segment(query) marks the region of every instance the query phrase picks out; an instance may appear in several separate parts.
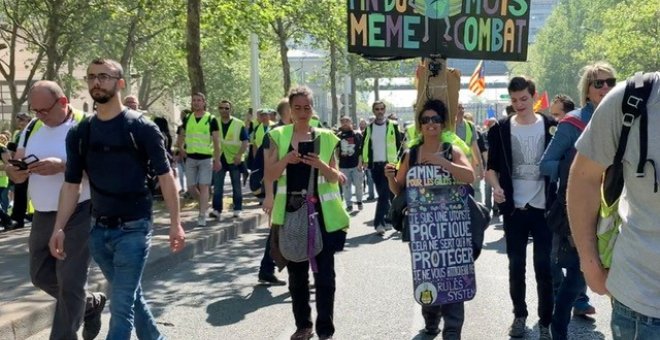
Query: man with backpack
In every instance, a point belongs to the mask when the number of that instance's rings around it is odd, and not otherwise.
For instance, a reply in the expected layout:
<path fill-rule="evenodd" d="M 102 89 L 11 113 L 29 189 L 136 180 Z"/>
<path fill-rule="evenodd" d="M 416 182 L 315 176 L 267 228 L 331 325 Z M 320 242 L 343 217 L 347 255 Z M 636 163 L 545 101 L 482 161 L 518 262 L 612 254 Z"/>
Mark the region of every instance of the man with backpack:
<path fill-rule="evenodd" d="M 163 139 L 156 125 L 140 114 L 123 106 L 120 97 L 120 92 L 125 86 L 122 67 L 117 61 L 105 59 L 96 59 L 88 66 L 86 78 L 91 96 L 97 104 L 97 115 L 82 120 L 66 137 L 67 159 L 64 184 L 61 190 L 58 211 L 49 245 L 51 254 L 59 260 L 67 260 L 70 250 L 63 245 L 72 236 L 66 225 L 75 209 L 79 194 L 84 171 L 87 175 L 91 189 L 92 213 L 92 225 L 89 242 L 91 254 L 108 281 L 111 294 L 111 316 L 107 339 L 129 339 L 134 326 L 139 339 L 157 339 L 162 338 L 142 292 L 141 280 L 149 251 L 153 228 L 152 197 L 146 185 L 147 172 L 150 167 L 158 178 L 170 219 L 169 237 L 171 251 L 176 252 L 183 248 L 185 236 L 179 217 L 179 201 L 175 183 L 166 154 Z"/>
<path fill-rule="evenodd" d="M 25 183 L 29 177 L 28 191 L 34 205 L 35 211 L 28 241 L 29 251 L 30 277 L 34 285 L 56 299 L 56 306 L 51 330 L 50 339 L 78 339 L 76 334 L 84 320 L 82 336 L 86 340 L 95 338 L 100 331 L 101 323 L 101 315 L 107 298 L 101 293 L 88 293 L 85 288 L 90 260 L 90 253 L 88 245 L 91 207 L 89 185 L 84 179 L 80 195 L 71 204 L 71 218 L 62 227 L 69 236 L 63 246 L 68 255 L 60 261 L 50 253 L 49 242 L 57 214 L 59 193 L 64 181 L 65 164 L 67 160 L 65 140 L 68 132 L 85 117 L 83 113 L 72 108 L 59 85 L 51 81 L 38 81 L 29 89 L 29 104 L 36 118 L 31 121 L 20 135 L 13 163 L 6 166 L 7 172 L 15 183 Z"/>
<path fill-rule="evenodd" d="M 660 231 L 660 198 L 656 165 L 660 160 L 660 135 L 655 133 L 660 127 L 660 71 L 643 75 L 636 75 L 625 83 L 617 85 L 603 99 L 576 145 L 577 153 L 571 169 L 568 186 L 567 204 L 571 230 L 580 257 L 580 266 L 588 285 L 595 293 L 611 295 L 613 308 L 611 324 L 613 339 L 657 339 L 660 332 Z M 615 241 L 610 269 L 605 269 L 597 241 L 597 224 L 604 171 L 622 167 L 623 192 L 619 197 L 618 212 L 622 220 L 621 231 Z M 612 78 L 593 83 L 598 86 L 615 85 Z"/>

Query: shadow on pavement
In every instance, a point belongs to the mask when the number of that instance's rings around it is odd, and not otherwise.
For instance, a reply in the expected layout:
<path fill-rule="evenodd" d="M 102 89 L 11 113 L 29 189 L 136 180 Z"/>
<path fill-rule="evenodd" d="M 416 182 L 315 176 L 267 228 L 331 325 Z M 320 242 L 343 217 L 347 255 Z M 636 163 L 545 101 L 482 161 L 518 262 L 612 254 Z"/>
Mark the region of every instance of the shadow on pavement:
<path fill-rule="evenodd" d="M 502 234 L 500 239 L 496 241 L 492 242 L 484 242 L 483 248 L 481 249 L 486 250 L 495 251 L 498 253 L 502 254 L 506 254 L 506 243 L 505 239 L 504 234 Z"/>
<path fill-rule="evenodd" d="M 246 315 L 256 311 L 264 307 L 285 302 L 291 295 L 287 292 L 274 297 L 270 290 L 265 286 L 255 286 L 252 292 L 246 296 L 236 295 L 214 302 L 207 307 L 207 312 L 208 316 L 206 321 L 213 326 L 224 326 L 237 323 L 245 319 Z"/>

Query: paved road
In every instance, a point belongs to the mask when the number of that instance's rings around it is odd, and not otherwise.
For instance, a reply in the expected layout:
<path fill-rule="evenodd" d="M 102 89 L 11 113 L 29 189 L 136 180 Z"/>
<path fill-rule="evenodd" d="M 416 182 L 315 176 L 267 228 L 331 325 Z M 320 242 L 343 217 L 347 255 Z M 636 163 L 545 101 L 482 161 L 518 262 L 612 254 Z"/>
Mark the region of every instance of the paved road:
<path fill-rule="evenodd" d="M 205 253 L 155 276 L 144 279 L 144 286 L 160 328 L 169 339 L 288 339 L 295 329 L 287 287 L 265 287 L 257 285 L 256 275 L 268 230 L 262 226 L 256 233 L 244 235 L 219 247 L 214 251 Z M 410 259 L 408 250 L 396 234 L 389 232 L 384 237 L 376 236 L 366 222 L 371 220 L 375 203 L 365 204 L 365 210 L 354 216 L 345 251 L 336 256 L 337 288 L 335 318 L 337 339 L 426 339 L 419 332 L 423 326 L 420 308 L 412 298 Z M 467 303 L 463 339 L 508 339 L 507 328 L 512 318 L 510 301 L 508 294 L 507 263 L 501 226 L 493 225 L 487 232 L 485 249 L 477 263 L 478 294 L 474 300 Z M 608 322 L 610 316 L 607 298 L 591 295 L 598 312 L 596 321 L 591 322 L 574 318 L 569 329 L 573 339 L 587 340 L 611 338 Z M 526 339 L 535 339 L 538 335 L 535 313 L 537 303 L 532 270 L 528 270 L 528 302 L 530 314 Z M 106 310 L 101 338 L 105 337 L 109 316 Z M 47 339 L 49 332 L 45 331 L 29 339 L 36 340 Z M 286 280 L 286 271 L 278 275 Z M 532 259 L 530 245 L 528 259 Z"/>

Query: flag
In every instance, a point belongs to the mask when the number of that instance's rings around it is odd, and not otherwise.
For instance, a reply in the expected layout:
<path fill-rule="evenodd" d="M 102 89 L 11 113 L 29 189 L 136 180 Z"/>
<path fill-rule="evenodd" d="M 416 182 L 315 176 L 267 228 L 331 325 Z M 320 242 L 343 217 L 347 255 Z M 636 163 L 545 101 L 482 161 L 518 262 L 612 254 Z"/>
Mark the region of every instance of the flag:
<path fill-rule="evenodd" d="M 484 92 L 485 88 L 485 70 L 483 65 L 483 61 L 484 60 L 480 61 L 472 75 L 469 82 L 468 88 L 478 96 Z"/>
<path fill-rule="evenodd" d="M 549 108 L 549 100 L 547 91 L 544 91 L 541 97 L 535 102 L 534 107 L 534 112 L 539 112 Z"/>
<path fill-rule="evenodd" d="M 487 112 L 487 118 L 496 118 L 496 114 L 495 109 L 491 106 L 492 107 L 488 107 Z"/>

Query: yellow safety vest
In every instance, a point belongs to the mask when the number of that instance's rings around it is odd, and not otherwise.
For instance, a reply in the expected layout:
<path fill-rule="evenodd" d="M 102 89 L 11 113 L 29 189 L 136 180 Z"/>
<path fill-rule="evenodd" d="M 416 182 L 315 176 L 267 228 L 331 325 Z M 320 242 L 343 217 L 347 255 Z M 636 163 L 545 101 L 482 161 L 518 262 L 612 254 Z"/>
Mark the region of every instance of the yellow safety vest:
<path fill-rule="evenodd" d="M 229 127 L 227 130 L 226 136 L 221 126 L 220 129 L 220 136 L 223 154 L 227 163 L 232 163 L 235 156 L 240 150 L 242 143 L 240 139 L 241 132 L 244 127 L 243 121 L 234 117 L 230 117 Z M 242 156 L 243 158 L 247 155 L 243 154 Z"/>
<path fill-rule="evenodd" d="M 30 121 L 26 127 L 26 134 L 25 138 L 23 142 L 23 147 L 27 146 L 27 143 L 30 137 L 40 129 L 44 125 L 42 121 L 36 118 Z M 86 116 L 84 112 L 77 110 L 72 108 L 73 118 L 76 123 L 80 123 L 85 116 Z"/>
<path fill-rule="evenodd" d="M 0 171 L 0 188 L 7 188 L 9 184 L 9 178 L 4 170 L 2 171 Z"/>
<path fill-rule="evenodd" d="M 319 120 L 315 118 L 311 118 L 309 124 L 311 127 L 320 128 L 321 128 L 321 124 L 320 120 Z"/>
<path fill-rule="evenodd" d="M 212 137 L 210 131 L 210 123 L 212 116 L 210 112 L 205 112 L 199 121 L 195 118 L 194 113 L 189 116 L 187 120 L 185 134 L 186 132 L 185 148 L 186 152 L 192 154 L 213 155 L 213 148 Z"/>
<path fill-rule="evenodd" d="M 396 141 L 396 128 L 394 123 L 387 120 L 386 122 L 387 126 L 386 135 L 386 162 L 391 163 L 396 163 L 398 159 Z M 372 133 L 372 129 L 373 123 L 367 127 L 363 144 L 363 161 L 365 164 L 369 164 L 369 142 L 371 138 Z M 372 150 L 374 144 L 372 141 Z M 382 141 L 377 141 L 375 142 L 379 143 Z"/>
<path fill-rule="evenodd" d="M 444 130 L 439 137 L 440 141 L 444 143 L 450 143 L 455 146 L 459 148 L 470 160 L 472 155 L 471 147 L 466 144 L 455 132 L 448 130 Z M 418 133 L 414 139 L 407 144 L 409 148 L 415 145 L 422 143 L 422 135 Z"/>
<path fill-rule="evenodd" d="M 406 135 L 407 133 L 406 140 L 406 147 L 409 148 L 414 145 L 413 144 L 414 140 L 416 139 L 417 133 L 416 124 L 412 123 L 406 130 Z"/>
<path fill-rule="evenodd" d="M 349 228 L 349 216 L 345 209 L 344 209 L 338 183 L 333 183 L 327 182 L 324 176 L 319 174 L 317 180 L 317 187 L 325 228 L 327 232 L 332 232 Z M 287 178 L 286 169 L 277 181 L 277 187 L 272 214 L 272 223 L 276 225 L 282 225 L 284 221 L 287 191 Z M 319 148 L 319 158 L 324 162 L 329 164 L 339 140 L 332 132 L 326 129 L 314 129 L 317 135 L 316 139 L 316 143 L 320 143 Z M 278 152 L 278 159 L 280 160 L 288 154 L 293 134 L 293 125 L 289 124 L 275 128 L 269 132 L 272 139 L 277 144 Z"/>
<path fill-rule="evenodd" d="M 259 124 L 255 130 L 253 137 L 253 144 L 254 144 L 256 148 L 258 148 L 262 145 L 263 141 L 264 138 L 267 132 L 268 127 L 264 126 L 263 124 Z"/>

